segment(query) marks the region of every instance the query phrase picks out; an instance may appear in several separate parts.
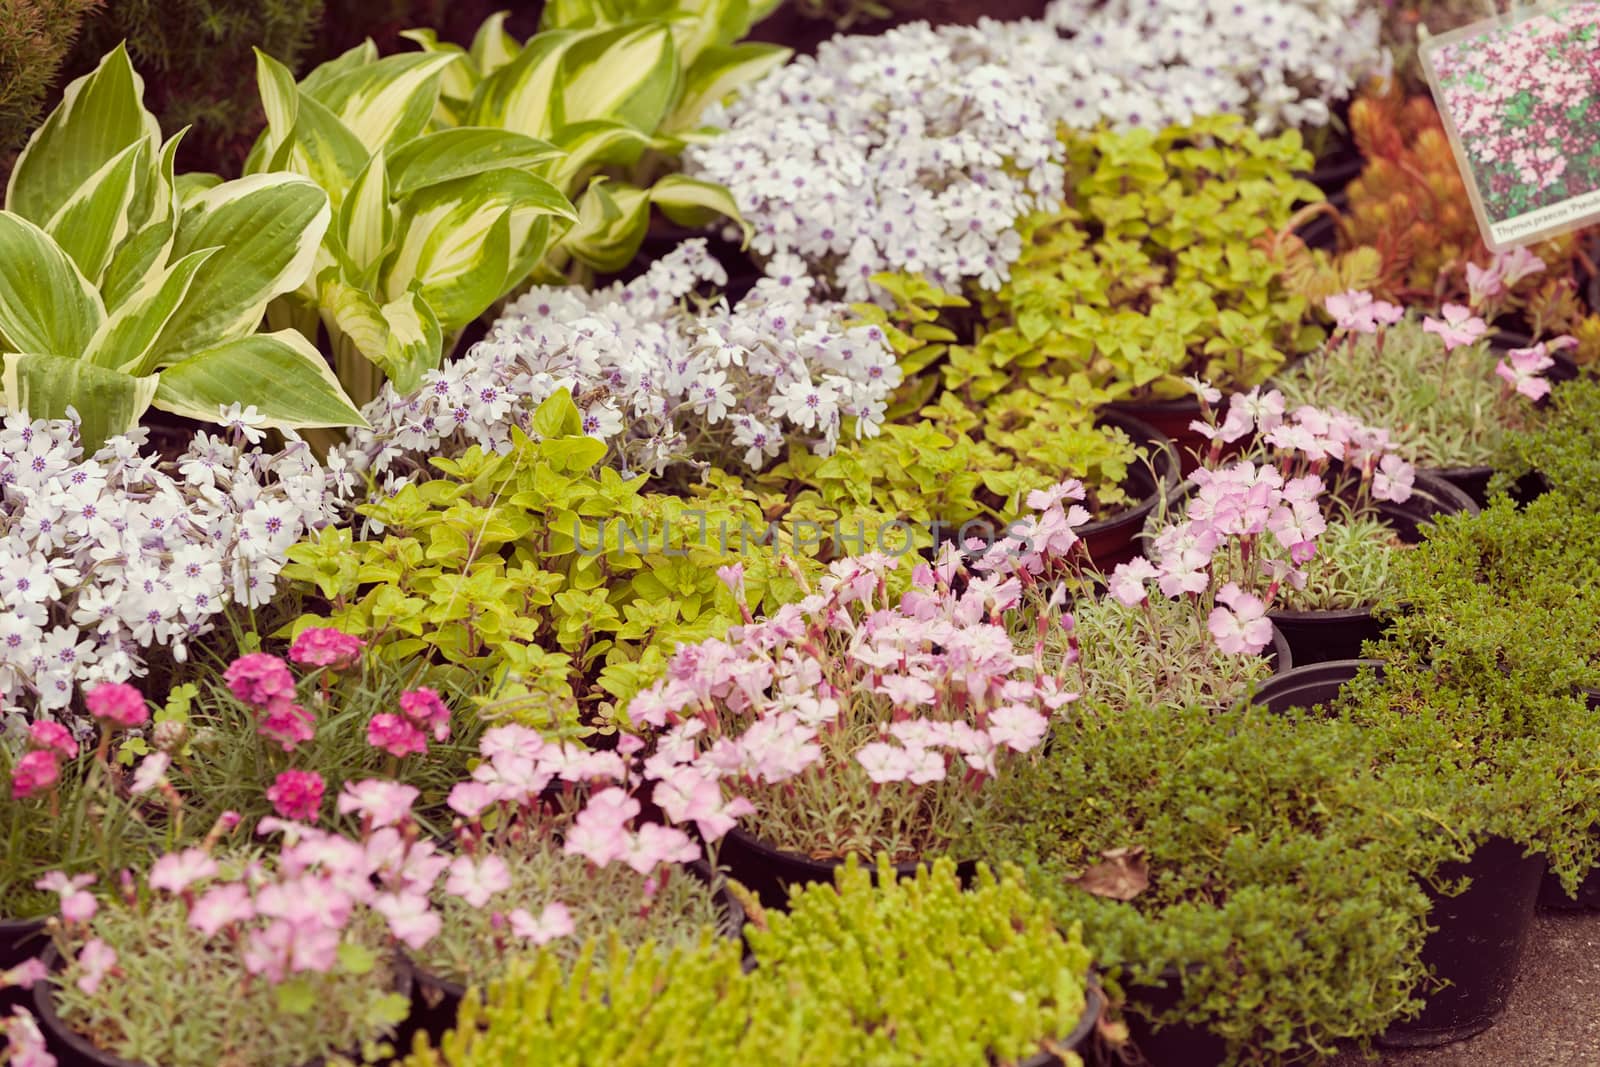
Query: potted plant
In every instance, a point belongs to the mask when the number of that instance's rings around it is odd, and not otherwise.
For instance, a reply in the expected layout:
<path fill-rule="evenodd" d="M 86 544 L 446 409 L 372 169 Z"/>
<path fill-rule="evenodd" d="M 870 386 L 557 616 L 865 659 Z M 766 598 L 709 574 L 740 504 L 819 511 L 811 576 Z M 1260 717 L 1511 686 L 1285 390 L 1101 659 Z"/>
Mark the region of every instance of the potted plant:
<path fill-rule="evenodd" d="M 1596 600 L 1585 573 L 1595 552 L 1594 538 L 1568 502 L 1549 494 L 1520 511 L 1505 497 L 1480 516 L 1447 516 L 1393 571 L 1389 594 L 1398 606 L 1388 634 L 1373 646 L 1369 670 L 1356 663 L 1326 665 L 1326 678 L 1304 682 L 1294 672 L 1265 686 L 1260 698 L 1273 704 L 1327 702 L 1329 710 L 1373 735 L 1385 775 L 1406 788 L 1437 818 L 1438 835 L 1455 841 L 1462 854 L 1440 871 L 1418 870 L 1429 879 L 1434 908 L 1425 960 L 1450 987 L 1432 992 L 1422 1016 L 1385 1034 L 1385 1044 L 1441 1045 L 1490 1027 L 1504 1010 L 1547 863 L 1569 893 L 1600 855 L 1600 841 L 1592 830 L 1600 809 L 1600 780 L 1590 758 L 1600 727 L 1580 688 L 1596 681 L 1589 642 L 1566 637 L 1595 631 Z M 1525 621 L 1530 610 L 1550 621 L 1550 629 L 1529 630 Z"/>
<path fill-rule="evenodd" d="M 274 858 L 239 849 L 213 857 L 223 836 L 238 824 L 232 816 L 220 819 L 201 845 L 163 854 L 142 877 L 126 876 L 115 895 L 97 902 L 63 875 L 61 920 L 52 920 L 52 948 L 43 961 L 50 977 L 34 985 L 36 1010 L 52 1047 L 80 1062 L 120 1067 L 127 1064 L 212 1065 L 222 1062 L 295 1067 L 342 1053 L 375 1055 L 409 1011 L 409 984 L 391 949 L 391 936 L 405 936 L 427 916 L 406 906 L 415 894 L 425 894 L 448 861 L 428 842 L 418 841 L 408 813 L 417 791 L 392 783 L 371 781 L 349 785 L 340 797 L 340 809 L 361 815 L 363 836 L 358 841 L 280 820 L 285 839 Z"/>
<path fill-rule="evenodd" d="M 1412 987 L 1426 975 L 1419 958 L 1428 900 L 1409 872 L 1448 852 L 1417 809 L 1402 802 L 1370 768 L 1372 742 L 1362 731 L 1334 722 L 1274 717 L 1242 708 L 1132 701 L 1087 695 L 1073 715 L 1056 721 L 1045 756 L 997 784 L 996 800 L 971 826 L 971 843 L 986 859 L 1024 864 L 1027 885 L 1053 908 L 1059 922 L 1081 924 L 1143 1056 L 1158 1067 L 1190 1067 L 1239 1062 L 1297 1062 L 1346 1041 L 1367 1041 L 1395 1019 L 1421 1007 Z"/>
<path fill-rule="evenodd" d="M 453 1020 L 468 987 L 483 988 L 522 956 L 541 950 L 573 963 L 591 938 L 602 944 L 588 949 L 590 962 L 603 966 L 608 952 L 635 950 L 648 941 L 665 949 L 693 945 L 703 927 L 737 938 L 744 912 L 705 863 L 704 844 L 714 842 L 733 819 L 703 806 L 690 813 L 699 841 L 642 807 L 642 766 L 626 745 L 612 751 L 590 751 L 572 743 L 548 740 L 531 728 L 501 724 L 484 733 L 481 763 L 451 790 L 449 806 L 456 815 L 450 876 L 435 885 L 431 902 L 440 922 L 434 935 L 419 942 L 408 955 L 416 970 L 419 1026 L 437 1035 Z"/>
<path fill-rule="evenodd" d="M 788 884 L 826 879 L 844 858 L 882 853 L 905 866 L 941 854 L 985 800 L 988 784 L 1025 760 L 1042 741 L 1050 717 L 1072 699 L 1064 664 L 1050 669 L 1038 648 L 1030 656 L 1014 648 L 1002 616 L 1020 598 L 1020 582 L 972 574 L 948 545 L 934 564 L 919 563 L 903 596 L 891 597 L 887 580 L 895 559 L 877 553 L 838 561 L 817 584 L 803 583 L 804 598 L 730 631 L 728 636 L 679 649 L 662 678 L 629 702 L 627 719 L 655 750 L 646 764 L 655 802 L 676 823 L 703 809 L 747 820 L 722 843 L 718 855 L 735 877 L 770 903 L 781 904 Z M 736 590 L 742 577 L 736 564 L 724 573 Z M 1074 536 L 1065 525 L 1056 534 L 1064 542 Z"/>
<path fill-rule="evenodd" d="M 1507 491 L 1529 477 L 1538 487 L 1556 490 L 1574 503 L 1591 508 L 1600 497 L 1600 465 L 1595 462 L 1596 448 L 1600 446 L 1600 383 L 1588 375 L 1554 389 L 1549 405 L 1535 416 L 1531 424 L 1505 437 L 1494 466 L 1497 472 L 1492 488 Z"/>
<path fill-rule="evenodd" d="M 1386 569 L 1398 546 L 1418 539 L 1420 526 L 1435 514 L 1476 508 L 1469 498 L 1448 483 L 1419 474 L 1390 448 L 1388 434 L 1339 411 L 1303 406 L 1290 412 L 1281 393 L 1257 389 L 1231 399 L 1225 420 L 1211 406 L 1221 395 L 1200 385 L 1204 416 L 1193 428 L 1212 443 L 1173 516 L 1153 525 L 1149 560 L 1118 569 L 1138 584 L 1155 578 L 1167 592 L 1230 582 L 1239 605 L 1229 605 L 1234 621 L 1218 618 L 1221 627 L 1238 627 L 1256 619 L 1256 644 L 1266 644 L 1265 619 L 1281 629 L 1298 664 L 1352 657 L 1381 630 L 1372 606 L 1383 595 Z M 1237 457 L 1223 465 L 1227 450 Z"/>
<path fill-rule="evenodd" d="M 484 1002 L 467 1001 L 458 1024 L 435 1048 L 421 1044 L 405 1062 L 410 1067 L 466 1067 L 524 1060 L 538 1049 L 562 1048 L 578 1059 L 685 1058 L 707 1065 L 746 1063 L 756 1058 L 776 1064 L 950 1061 L 1082 1065 L 1079 1055 L 1097 1020 L 1102 1001 L 1088 974 L 1090 956 L 1074 929 L 1059 929 L 1010 871 L 998 879 L 984 868 L 970 891 L 963 891 L 953 864 L 947 860 L 899 881 L 886 861 L 875 884 L 868 871 L 853 864 L 838 871 L 837 883 L 797 891 L 789 915 L 758 913 L 748 930 L 755 967 L 743 968 L 737 947 L 709 940 L 669 952 L 650 942 L 630 954 L 613 942 L 604 967 L 596 963 L 597 942 L 591 941 L 571 972 L 546 953 L 490 986 Z"/>
<path fill-rule="evenodd" d="M 1306 405 L 1338 409 L 1389 431 L 1394 452 L 1457 486 L 1481 506 L 1487 502 L 1492 466 L 1505 435 L 1529 423 L 1535 405 L 1551 392 L 1551 378 L 1574 373 L 1563 352 L 1577 347 L 1576 338 L 1563 336 L 1497 352 L 1489 347 L 1489 325 L 1503 308 L 1500 298 L 1526 271 L 1538 272 L 1543 263 L 1520 250 L 1494 259 L 1487 268 L 1468 265 L 1475 284 L 1470 305 L 1446 303 L 1439 318 L 1409 313 L 1357 290 L 1328 299 L 1326 306 L 1337 325 L 1334 341 L 1276 376 L 1274 383 L 1291 409 Z"/>

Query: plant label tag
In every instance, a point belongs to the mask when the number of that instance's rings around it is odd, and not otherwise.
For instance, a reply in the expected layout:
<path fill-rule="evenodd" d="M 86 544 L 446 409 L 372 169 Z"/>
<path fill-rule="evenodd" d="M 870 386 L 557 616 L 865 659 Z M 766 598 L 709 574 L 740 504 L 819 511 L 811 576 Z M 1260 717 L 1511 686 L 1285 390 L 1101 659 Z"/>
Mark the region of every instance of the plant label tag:
<path fill-rule="evenodd" d="M 1461 28 L 1428 40 L 1419 50 L 1425 71 L 1463 176 L 1485 244 L 1495 252 L 1526 245 L 1600 220 L 1600 2 L 1585 0 L 1534 6 Z"/>

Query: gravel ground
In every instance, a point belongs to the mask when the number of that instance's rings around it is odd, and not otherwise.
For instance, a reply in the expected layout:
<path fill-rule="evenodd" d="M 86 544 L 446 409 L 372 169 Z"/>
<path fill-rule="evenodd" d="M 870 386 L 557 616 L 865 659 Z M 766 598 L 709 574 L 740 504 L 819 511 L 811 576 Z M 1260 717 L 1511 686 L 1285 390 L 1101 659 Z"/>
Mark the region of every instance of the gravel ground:
<path fill-rule="evenodd" d="M 1600 1067 L 1600 912 L 1540 912 L 1506 1016 L 1497 1025 L 1470 1040 L 1438 1048 L 1400 1052 L 1378 1050 L 1377 1058 L 1367 1059 L 1354 1052 L 1326 1062 L 1327 1067 L 1585 1067 Z"/>

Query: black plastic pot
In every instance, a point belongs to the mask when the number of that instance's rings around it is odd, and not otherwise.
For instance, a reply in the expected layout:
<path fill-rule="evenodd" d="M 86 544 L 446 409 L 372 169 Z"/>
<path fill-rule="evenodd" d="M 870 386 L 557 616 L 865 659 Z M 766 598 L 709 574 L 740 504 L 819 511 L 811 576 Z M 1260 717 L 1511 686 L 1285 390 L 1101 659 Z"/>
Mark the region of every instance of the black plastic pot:
<path fill-rule="evenodd" d="M 397 1048 L 404 1050 L 413 1046 L 415 1033 L 426 1033 L 435 1043 L 456 1024 L 461 1003 L 467 992 L 465 985 L 431 974 L 405 958 L 404 965 L 412 980 L 412 1012 L 401 1030 Z M 722 910 L 721 934 L 731 940 L 741 939 L 746 913 L 736 897 L 724 887 L 717 892 L 717 900 Z M 686 865 L 687 873 L 704 882 L 711 882 L 710 868 L 704 861 Z"/>
<path fill-rule="evenodd" d="M 55 1009 L 54 981 L 40 981 L 33 989 L 34 1013 L 45 1036 L 48 1049 L 56 1058 L 58 1067 L 168 1067 L 121 1059 L 99 1049 L 65 1024 Z M 410 998 L 413 991 L 411 969 L 402 965 L 396 968 L 395 991 Z M 53 945 L 40 958 L 53 975 L 61 965 L 60 957 Z M 319 1056 L 305 1063 L 299 1067 L 325 1067 L 325 1059 Z M 395 1032 L 403 1032 L 404 1024 Z"/>
<path fill-rule="evenodd" d="M 1135 463 L 1129 470 L 1130 494 L 1140 501 L 1129 508 L 1080 528 L 1078 533 L 1094 566 L 1107 573 L 1117 565 L 1130 560 L 1139 554 L 1138 538 L 1149 517 L 1177 488 L 1181 480 L 1178 453 L 1172 441 L 1158 429 L 1129 414 L 1112 410 L 1100 416 L 1099 424 L 1121 430 L 1140 448 L 1149 451 L 1151 466 Z"/>
<path fill-rule="evenodd" d="M 1183 996 L 1182 977 L 1176 969 L 1169 969 L 1160 976 L 1165 985 L 1124 985 L 1129 1011 L 1123 1013 L 1132 1041 L 1149 1067 L 1210 1067 L 1225 1061 L 1227 1053 L 1227 1043 L 1203 1025 L 1179 1023 L 1158 1027 L 1151 1020 L 1176 1007 Z"/>
<path fill-rule="evenodd" d="M 1421 956 L 1425 967 L 1449 985 L 1426 996 L 1426 1006 L 1418 1018 L 1391 1026 L 1377 1041 L 1392 1048 L 1431 1047 L 1456 1042 L 1488 1029 L 1503 1015 L 1531 929 L 1546 862 L 1542 854 L 1525 856 L 1521 844 L 1495 836 L 1480 843 L 1470 860 L 1444 865 L 1437 874 L 1440 881 L 1471 879 L 1466 891 L 1450 898 L 1427 890 L 1432 905 L 1428 922 L 1437 929 L 1427 936 Z M 1374 660 L 1319 663 L 1271 679 L 1258 691 L 1255 703 L 1273 712 L 1328 703 L 1364 666 L 1382 667 Z"/>
<path fill-rule="evenodd" d="M 1354 659 L 1361 656 L 1363 642 L 1379 638 L 1383 625 L 1369 608 L 1306 611 L 1273 611 L 1268 615 L 1284 634 L 1292 650 L 1295 663 L 1302 665 L 1322 662 Z M 1434 516 L 1459 512 L 1476 513 L 1479 509 L 1470 496 L 1452 484 L 1430 474 L 1417 472 L 1413 495 L 1404 503 L 1381 502 L 1377 506 L 1378 513 L 1407 544 L 1420 542 L 1422 525 Z"/>
<path fill-rule="evenodd" d="M 8 970 L 30 958 L 38 955 L 49 945 L 44 933 L 44 921 L 31 920 L 0 920 L 0 970 Z"/>
<path fill-rule="evenodd" d="M 1085 1052 L 1092 1038 L 1096 1024 L 1105 1007 L 1106 999 L 1097 981 L 1092 976 L 1086 989 L 1086 1004 L 1084 1014 L 1072 1032 L 1058 1043 L 1066 1050 L 1081 1053 Z M 1060 1057 L 1049 1052 L 1042 1052 L 1019 1062 L 1019 1067 L 1059 1067 L 1065 1063 Z"/>
<path fill-rule="evenodd" d="M 836 869 L 845 863 L 839 859 L 820 860 L 769 846 L 745 831 L 735 828 L 725 835 L 719 847 L 718 860 L 729 876 L 755 893 L 763 906 L 781 910 L 787 907 L 790 887 L 821 883 L 833 884 Z M 898 877 L 913 877 L 919 867 L 928 865 L 926 861 L 910 861 L 893 865 Z M 964 883 L 970 878 L 975 865 L 963 863 L 958 865 L 958 875 Z M 876 867 L 864 858 L 860 860 L 876 880 Z"/>
<path fill-rule="evenodd" d="M 1194 470 L 1197 464 L 1195 455 L 1209 446 L 1209 442 L 1189 427 L 1192 422 L 1201 418 L 1201 405 L 1195 396 L 1165 401 L 1119 401 L 1107 406 L 1106 412 L 1130 417 L 1148 426 L 1167 438 L 1176 450 L 1182 474 L 1186 475 Z"/>

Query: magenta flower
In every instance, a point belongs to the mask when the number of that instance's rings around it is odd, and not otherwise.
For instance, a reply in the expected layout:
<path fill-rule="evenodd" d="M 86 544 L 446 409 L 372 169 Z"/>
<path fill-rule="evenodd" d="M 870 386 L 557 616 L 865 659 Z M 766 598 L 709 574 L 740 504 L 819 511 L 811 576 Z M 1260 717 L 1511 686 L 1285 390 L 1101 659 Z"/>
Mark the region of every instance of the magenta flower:
<path fill-rule="evenodd" d="M 403 692 L 399 701 L 403 714 L 419 727 L 431 733 L 436 742 L 448 741 L 451 735 L 451 713 L 437 693 L 432 688 L 422 687 L 415 690 Z"/>
<path fill-rule="evenodd" d="M 98 938 L 93 938 L 86 942 L 79 951 L 77 960 L 83 971 L 75 985 L 86 995 L 93 996 L 106 976 L 111 973 L 116 964 L 118 957 L 114 949 Z"/>
<path fill-rule="evenodd" d="M 1423 331 L 1439 336 L 1447 351 L 1452 351 L 1458 347 L 1475 343 L 1484 337 L 1488 330 L 1487 324 L 1480 318 L 1474 316 L 1469 308 L 1458 304 L 1446 304 L 1443 309 L 1444 320 L 1428 317 L 1424 319 Z"/>
<path fill-rule="evenodd" d="M 113 725 L 130 728 L 140 726 L 148 720 L 149 716 L 143 697 L 136 688 L 125 683 L 102 683 L 86 694 L 86 703 L 91 716 Z"/>
<path fill-rule="evenodd" d="M 551 902 L 544 907 L 537 919 L 524 909 L 515 909 L 508 916 L 513 934 L 540 947 L 559 938 L 569 936 L 575 931 L 575 923 L 568 908 L 562 902 Z"/>
<path fill-rule="evenodd" d="M 148 879 L 151 888 L 164 890 L 176 894 L 182 893 L 194 883 L 214 876 L 218 870 L 216 862 L 202 848 L 190 848 L 178 853 L 168 853 L 160 857 L 151 868 Z"/>
<path fill-rule="evenodd" d="M 286 700 L 274 699 L 258 722 L 257 729 L 258 734 L 280 744 L 284 751 L 290 752 L 300 744 L 311 740 L 314 736 L 314 720 L 312 714 L 300 705 Z"/>
<path fill-rule="evenodd" d="M 317 819 L 325 790 L 324 779 L 314 771 L 286 770 L 278 775 L 273 784 L 266 792 L 266 796 L 282 818 L 313 823 Z"/>
<path fill-rule="evenodd" d="M 289 660 L 303 666 L 323 666 L 337 671 L 350 668 L 359 661 L 365 641 L 329 627 L 313 627 L 303 631 L 296 637 L 289 651 Z"/>
<path fill-rule="evenodd" d="M 59 780 L 59 767 L 56 753 L 50 750 L 34 750 L 24 754 L 14 766 L 12 774 L 12 797 L 17 800 L 26 799 L 55 786 Z"/>
<path fill-rule="evenodd" d="M 369 745 L 384 751 L 397 758 L 402 758 L 411 754 L 425 754 L 427 750 L 426 738 L 421 730 L 401 716 L 391 713 L 378 713 L 369 722 L 367 737 Z"/>
<path fill-rule="evenodd" d="M 252 653 L 238 658 L 224 671 L 224 677 L 233 695 L 242 702 L 263 711 L 278 702 L 292 702 L 296 695 L 293 677 L 283 660 L 266 653 Z"/>
<path fill-rule="evenodd" d="M 55 753 L 64 759 L 70 760 L 76 758 L 79 752 L 79 747 L 69 731 L 58 723 L 42 720 L 32 723 L 29 732 L 29 743 L 37 748 Z"/>

